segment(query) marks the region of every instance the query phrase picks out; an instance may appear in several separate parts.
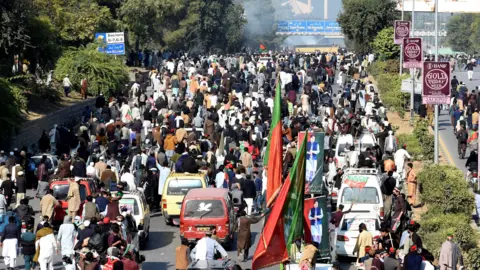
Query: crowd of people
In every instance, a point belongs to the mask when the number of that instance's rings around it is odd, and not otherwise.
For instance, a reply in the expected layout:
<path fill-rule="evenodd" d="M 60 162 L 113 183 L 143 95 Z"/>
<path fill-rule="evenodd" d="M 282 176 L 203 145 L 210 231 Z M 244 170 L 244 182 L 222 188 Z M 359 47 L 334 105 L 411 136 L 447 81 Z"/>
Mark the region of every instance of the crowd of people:
<path fill-rule="evenodd" d="M 5 262 L 9 268 L 15 267 L 16 247 L 20 245 L 28 266 L 38 261 L 41 269 L 52 269 L 53 255 L 60 249 L 67 268 L 77 261 L 87 269 L 97 269 L 102 263 L 105 269 L 138 269 L 141 259 L 136 252 L 125 252 L 131 244 L 136 227 L 128 211 L 122 211 L 117 205 L 123 191 L 142 190 L 152 210 L 159 210 L 164 183 L 170 172 L 206 173 L 209 187 L 230 189 L 244 200 L 246 217 L 240 220 L 237 247 L 242 260 L 247 260 L 251 241 L 250 225 L 259 221 L 250 215 L 264 211 L 268 168 L 262 166 L 273 111 L 276 84 L 280 85 L 283 144 L 284 148 L 283 175 L 287 175 L 295 159 L 298 135 L 302 131 L 325 131 L 324 157 L 325 193 L 341 185 L 345 167 L 379 169 L 383 174 L 381 187 L 385 209 L 381 238 L 376 241 L 362 225 L 356 248 L 359 263 L 389 269 L 403 265 L 404 269 L 416 269 L 432 259 L 424 249 L 417 233 L 419 225 L 410 219 L 409 210 L 417 205 L 417 182 L 407 145 L 399 146 L 387 116 L 387 112 L 367 74 L 366 67 L 374 60 L 373 56 L 356 56 L 350 61 L 335 53 L 295 54 L 290 53 L 265 55 L 269 60 L 262 62 L 259 55 L 193 56 L 177 52 L 165 54 L 131 55 L 134 66 L 145 60 L 149 70 L 135 72 L 135 80 L 117 95 L 109 97 L 97 96 L 94 108 L 86 107 L 80 122 L 72 125 L 56 125 L 49 131 L 43 131 L 37 146 L 15 150 L 7 156 L 2 152 L 0 166 L 3 193 L 0 197 L 0 211 L 7 212 L 16 193 L 16 216 L 30 209 L 25 195 L 27 188 L 37 189 L 37 196 L 41 201 L 42 220 L 34 231 L 33 213 L 23 233 L 17 225 L 8 226 L 3 236 Z M 68 213 L 55 238 L 51 223 L 57 201 L 49 187 L 50 180 L 69 178 Z M 338 166 L 333 147 L 340 136 L 350 134 L 356 139 L 366 131 L 376 136 L 377 144 L 362 151 L 351 144 L 346 151 L 346 167 Z M 77 180 L 88 177 L 95 179 L 103 195 L 96 198 L 88 197 L 82 214 L 74 206 L 79 197 Z M 192 258 L 213 259 L 214 250 L 223 251 L 210 236 L 192 251 Z M 58 168 L 54 171 L 45 154 L 37 165 L 32 159 L 34 149 L 59 156 Z M 179 269 L 185 269 L 191 259 L 184 244 L 176 253 L 182 254 Z M 342 206 L 332 214 L 331 224 L 337 228 L 344 213 Z M 452 250 L 443 252 L 441 258 L 452 258 Z"/>

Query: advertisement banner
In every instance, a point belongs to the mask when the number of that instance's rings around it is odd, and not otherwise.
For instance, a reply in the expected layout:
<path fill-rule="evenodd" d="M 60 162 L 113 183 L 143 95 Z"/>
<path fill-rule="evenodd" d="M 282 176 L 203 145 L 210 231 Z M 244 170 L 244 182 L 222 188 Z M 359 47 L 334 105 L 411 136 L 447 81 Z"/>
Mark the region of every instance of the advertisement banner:
<path fill-rule="evenodd" d="M 409 38 L 410 34 L 410 21 L 402 21 L 396 20 L 394 24 L 394 43 L 397 44 L 402 44 L 404 38 Z"/>
<path fill-rule="evenodd" d="M 451 71 L 449 62 L 423 62 L 423 91 L 422 96 L 423 104 L 450 104 L 450 73 Z"/>
<path fill-rule="evenodd" d="M 102 45 L 102 46 L 98 48 L 99 51 L 107 54 L 116 55 L 125 55 L 126 50 L 125 49 L 125 37 L 124 32 L 113 32 L 111 33 L 95 33 L 95 39 L 98 43 Z"/>
<path fill-rule="evenodd" d="M 306 156 L 306 168 L 305 191 L 306 194 L 324 194 L 325 187 L 324 186 L 323 176 L 324 156 L 324 138 L 325 134 L 322 132 L 311 132 L 307 135 L 309 136 L 307 143 Z M 306 132 L 300 132 L 298 135 L 298 146 L 300 146 L 302 142 Z"/>
<path fill-rule="evenodd" d="M 420 38 L 407 38 L 403 39 L 403 68 L 422 68 L 423 53 L 422 46 L 422 39 Z"/>
<path fill-rule="evenodd" d="M 438 0 L 438 12 L 453 13 L 480 13 L 480 6 L 478 0 Z M 435 12 L 435 0 L 401 0 L 397 0 L 397 10 L 401 11 L 402 9 L 409 12 L 413 10 L 414 5 L 413 2 L 415 1 L 415 11 L 428 12 Z"/>
<path fill-rule="evenodd" d="M 308 228 L 305 228 L 305 234 L 311 233 L 312 241 L 316 243 L 320 254 L 320 258 L 326 258 L 331 256 L 330 250 L 329 237 L 328 226 L 329 214 L 328 212 L 326 196 L 305 199 L 304 204 L 304 215 L 305 219 L 310 221 L 310 230 L 308 233 Z"/>
<path fill-rule="evenodd" d="M 336 21 L 322 20 L 309 21 L 303 20 L 290 20 L 286 21 L 277 21 L 277 29 L 276 33 L 283 35 L 318 35 L 339 36 L 343 35 L 341 29 L 340 25 Z"/>

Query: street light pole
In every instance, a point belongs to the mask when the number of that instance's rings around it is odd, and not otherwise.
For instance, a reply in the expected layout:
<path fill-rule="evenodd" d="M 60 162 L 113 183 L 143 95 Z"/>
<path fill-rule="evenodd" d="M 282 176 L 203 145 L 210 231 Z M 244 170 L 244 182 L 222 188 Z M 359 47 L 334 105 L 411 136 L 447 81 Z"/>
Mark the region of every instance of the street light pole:
<path fill-rule="evenodd" d="M 400 62 L 399 71 L 399 75 L 402 75 L 403 73 L 403 40 L 400 45 Z M 404 18 L 404 10 L 405 0 L 402 0 L 402 6 L 401 19 L 403 22 Z"/>
<path fill-rule="evenodd" d="M 412 70 L 411 68 L 412 86 L 412 91 L 410 99 L 410 125 L 413 126 L 414 120 L 414 104 L 415 86 L 415 82 L 416 84 L 415 77 L 416 70 L 414 67 Z M 412 28 L 412 32 L 411 36 L 414 37 L 415 35 L 414 30 L 415 32 L 415 0 L 413 0 L 412 11 L 412 24 L 411 22 Z"/>
<path fill-rule="evenodd" d="M 439 118 L 439 106 L 437 103 L 435 106 L 434 127 L 434 163 L 437 164 L 439 163 Z M 435 61 L 438 61 L 438 0 L 435 0 Z"/>

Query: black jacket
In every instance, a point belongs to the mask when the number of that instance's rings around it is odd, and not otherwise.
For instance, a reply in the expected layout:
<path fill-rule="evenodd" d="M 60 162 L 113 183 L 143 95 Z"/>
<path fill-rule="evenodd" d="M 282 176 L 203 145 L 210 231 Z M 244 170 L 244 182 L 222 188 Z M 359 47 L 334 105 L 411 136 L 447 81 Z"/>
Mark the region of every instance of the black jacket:
<path fill-rule="evenodd" d="M 249 180 L 245 180 L 247 181 L 244 181 L 244 187 L 245 185 L 244 192 L 244 198 L 248 198 L 253 199 L 256 197 L 256 189 L 254 181 Z"/>
<path fill-rule="evenodd" d="M 2 244 L 5 239 L 20 239 L 20 230 L 15 223 L 11 223 L 7 225 L 6 225 L 4 229 L 1 239 Z"/>
<path fill-rule="evenodd" d="M 24 220 L 28 223 L 35 215 L 35 213 L 33 209 L 30 205 L 20 204 L 15 210 L 15 212 L 17 216 L 20 220 Z"/>
<path fill-rule="evenodd" d="M 26 193 L 26 178 L 24 176 L 20 176 L 16 178 L 16 192 L 19 193 Z"/>

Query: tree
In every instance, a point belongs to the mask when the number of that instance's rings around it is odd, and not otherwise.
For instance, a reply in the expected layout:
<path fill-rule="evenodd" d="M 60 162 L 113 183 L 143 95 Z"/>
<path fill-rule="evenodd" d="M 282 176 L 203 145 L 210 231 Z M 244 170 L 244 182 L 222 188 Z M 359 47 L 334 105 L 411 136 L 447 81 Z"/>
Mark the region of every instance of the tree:
<path fill-rule="evenodd" d="M 7 80 L 0 77 L 0 96 L 2 97 L 0 100 L 0 125 L 2 128 L 2 132 L 0 132 L 0 141 L 7 140 L 14 132 L 14 130 L 20 126 L 22 122 L 22 110 L 25 110 L 27 105 L 27 100 L 23 94 L 23 89 Z"/>
<path fill-rule="evenodd" d="M 89 91 L 95 95 L 101 93 L 108 97 L 122 89 L 128 81 L 128 73 L 122 59 L 118 59 L 114 56 L 103 53 L 98 51 L 99 44 L 91 43 L 89 45 L 65 52 L 58 60 L 54 74 L 57 80 L 62 80 L 64 76 L 68 74 L 70 79 L 73 84 L 74 89 L 80 89 L 80 82 L 83 78 L 87 78 L 89 87 Z"/>
<path fill-rule="evenodd" d="M 379 32 L 386 27 L 393 25 L 394 21 L 398 16 L 398 12 L 396 10 L 396 1 L 374 0 L 342 0 L 343 11 L 338 16 L 337 20 L 341 27 L 344 34 L 355 46 L 353 50 L 358 53 L 368 53 L 371 49 L 371 43 Z"/>
<path fill-rule="evenodd" d="M 475 21 L 476 15 L 472 14 L 459 14 L 452 17 L 449 21 L 447 25 L 447 35 L 446 39 L 448 44 L 451 46 L 454 51 L 462 51 L 468 53 L 473 53 L 474 49 L 472 42 L 470 40 L 473 34 L 472 27 Z"/>
<path fill-rule="evenodd" d="M 189 1 L 164 0 L 160 1 L 156 0 L 125 0 L 118 11 L 118 16 L 121 22 L 122 28 L 127 31 L 130 43 L 135 45 L 135 50 L 139 49 L 141 44 L 148 44 L 155 40 L 161 41 L 164 29 L 170 29 L 178 25 L 178 19 L 174 15 L 185 8 L 185 6 Z"/>
<path fill-rule="evenodd" d="M 400 56 L 400 46 L 394 43 L 394 27 L 388 27 L 379 32 L 375 38 L 371 45 L 373 52 L 379 55 L 381 60 L 394 59 Z"/>
<path fill-rule="evenodd" d="M 98 5 L 97 1 L 85 0 L 33 0 L 41 15 L 47 16 L 55 27 L 57 31 L 62 43 L 75 46 L 84 45 L 93 40 L 95 32 L 103 32 L 109 30 L 115 30 L 114 23 L 110 11 L 108 7 Z"/>

